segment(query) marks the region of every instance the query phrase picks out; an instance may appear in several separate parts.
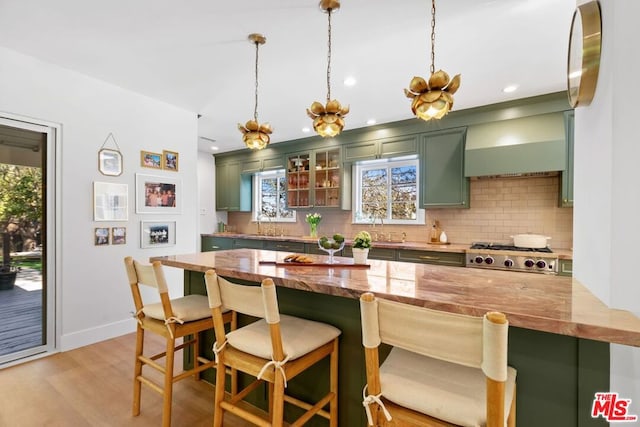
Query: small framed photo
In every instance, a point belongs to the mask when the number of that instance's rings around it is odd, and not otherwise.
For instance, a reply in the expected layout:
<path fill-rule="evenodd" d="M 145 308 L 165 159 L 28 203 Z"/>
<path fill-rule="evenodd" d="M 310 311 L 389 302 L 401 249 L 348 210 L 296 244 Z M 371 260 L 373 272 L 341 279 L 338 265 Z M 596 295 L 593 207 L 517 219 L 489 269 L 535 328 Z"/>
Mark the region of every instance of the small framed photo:
<path fill-rule="evenodd" d="M 143 167 L 155 169 L 162 169 L 162 160 L 163 156 L 159 153 L 150 152 L 146 151 L 141 151 L 141 166 Z"/>
<path fill-rule="evenodd" d="M 112 239 L 111 243 L 114 245 L 121 245 L 126 244 L 126 227 L 112 227 L 111 230 L 111 239 Z"/>
<path fill-rule="evenodd" d="M 109 235 L 110 237 L 109 228 L 107 227 L 98 227 L 94 229 L 94 244 L 97 246 L 108 245 L 109 243 Z"/>
<path fill-rule="evenodd" d="M 181 212 L 181 201 L 182 195 L 181 180 L 177 179 L 141 174 L 136 174 L 136 213 L 147 213 L 176 214 Z"/>
<path fill-rule="evenodd" d="M 141 248 L 150 248 L 174 246 L 176 242 L 176 221 L 141 221 Z"/>
<path fill-rule="evenodd" d="M 111 183 L 103 182 L 94 182 L 94 221 L 128 221 L 128 184 Z"/>
<path fill-rule="evenodd" d="M 178 172 L 178 163 L 179 153 L 166 150 L 163 150 L 162 159 L 162 169 Z"/>
<path fill-rule="evenodd" d="M 121 176 L 123 169 L 123 161 L 121 152 L 116 150 L 108 149 L 101 149 L 99 152 L 99 170 L 103 175 L 112 176 Z"/>

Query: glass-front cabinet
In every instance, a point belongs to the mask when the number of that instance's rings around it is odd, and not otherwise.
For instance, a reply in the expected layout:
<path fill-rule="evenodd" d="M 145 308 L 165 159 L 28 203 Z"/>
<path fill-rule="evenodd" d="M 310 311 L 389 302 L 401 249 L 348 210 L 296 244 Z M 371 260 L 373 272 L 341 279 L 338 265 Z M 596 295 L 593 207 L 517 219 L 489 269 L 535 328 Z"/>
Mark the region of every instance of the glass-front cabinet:
<path fill-rule="evenodd" d="M 322 207 L 340 207 L 341 174 L 340 169 L 340 148 L 329 149 L 289 154 L 287 158 L 287 199 L 289 208 Z"/>

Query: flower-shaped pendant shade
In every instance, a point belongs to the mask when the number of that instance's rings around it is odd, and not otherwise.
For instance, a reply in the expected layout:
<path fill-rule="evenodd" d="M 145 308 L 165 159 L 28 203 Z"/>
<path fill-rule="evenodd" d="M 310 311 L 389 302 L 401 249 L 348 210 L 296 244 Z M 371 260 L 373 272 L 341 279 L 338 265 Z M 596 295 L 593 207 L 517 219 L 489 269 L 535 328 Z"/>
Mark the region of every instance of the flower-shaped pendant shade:
<path fill-rule="evenodd" d="M 331 64 L 331 15 L 333 10 L 339 9 L 341 3 L 337 0 L 320 0 L 320 8 L 328 13 L 328 37 L 327 90 L 326 106 L 316 100 L 306 111 L 308 116 L 313 120 L 313 128 L 321 137 L 333 137 L 341 133 L 345 125 L 344 118 L 349 112 L 349 106 L 343 107 L 339 101 L 331 98 L 330 72 Z"/>
<path fill-rule="evenodd" d="M 458 89 L 461 82 L 461 78 L 459 74 L 450 79 L 448 74 L 441 70 L 435 71 L 435 19 L 436 13 L 435 4 L 435 0 L 432 0 L 431 15 L 432 13 L 431 28 L 431 57 L 430 76 L 428 81 L 421 77 L 413 77 L 410 83 L 409 89 L 404 89 L 404 92 L 407 97 L 413 99 L 411 106 L 412 111 L 416 117 L 426 121 L 433 119 L 440 119 L 446 115 L 452 109 L 454 101 L 453 95 Z"/>
<path fill-rule="evenodd" d="M 253 33 L 248 36 L 248 39 L 256 45 L 255 64 L 255 96 L 254 119 L 248 121 L 243 125 L 239 123 L 238 126 L 239 131 L 243 134 L 243 140 L 247 148 L 255 150 L 263 149 L 270 143 L 270 134 L 272 133 L 272 129 L 269 123 L 260 124 L 258 120 L 258 116 L 257 112 L 258 108 L 258 55 L 259 45 L 266 43 L 266 38 L 260 34 Z"/>

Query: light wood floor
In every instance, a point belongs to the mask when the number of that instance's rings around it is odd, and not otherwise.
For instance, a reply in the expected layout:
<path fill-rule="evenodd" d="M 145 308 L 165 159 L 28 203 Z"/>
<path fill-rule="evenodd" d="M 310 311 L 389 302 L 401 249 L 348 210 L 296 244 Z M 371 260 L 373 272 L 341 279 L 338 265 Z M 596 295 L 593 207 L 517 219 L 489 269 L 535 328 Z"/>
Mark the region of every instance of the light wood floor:
<path fill-rule="evenodd" d="M 131 417 L 135 333 L 4 369 L 0 369 L 0 427 L 62 426 L 159 426 L 161 422 L 161 396 L 143 385 L 141 408 L 141 414 L 137 417 Z M 172 426 L 211 426 L 213 421 L 213 387 L 205 382 L 187 378 L 174 385 Z M 145 352 L 163 348 L 163 341 L 147 333 Z M 225 417 L 225 427 L 244 427 L 250 425 L 228 413 Z M 179 371 L 182 351 L 176 359 Z"/>

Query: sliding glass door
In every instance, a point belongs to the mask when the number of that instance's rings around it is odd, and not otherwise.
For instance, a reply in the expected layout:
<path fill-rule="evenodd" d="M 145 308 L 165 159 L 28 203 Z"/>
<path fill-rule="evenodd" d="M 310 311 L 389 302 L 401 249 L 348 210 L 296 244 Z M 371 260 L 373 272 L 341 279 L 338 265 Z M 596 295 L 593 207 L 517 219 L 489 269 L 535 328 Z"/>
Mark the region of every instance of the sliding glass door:
<path fill-rule="evenodd" d="M 52 171 L 54 164 L 50 160 L 54 159 L 56 130 L 48 126 L 0 116 L 0 245 L 2 249 L 0 265 L 0 366 L 16 360 L 52 350 L 55 346 L 55 284 L 54 275 L 50 274 L 54 269 L 51 236 L 55 229 L 52 192 L 55 187 Z"/>

